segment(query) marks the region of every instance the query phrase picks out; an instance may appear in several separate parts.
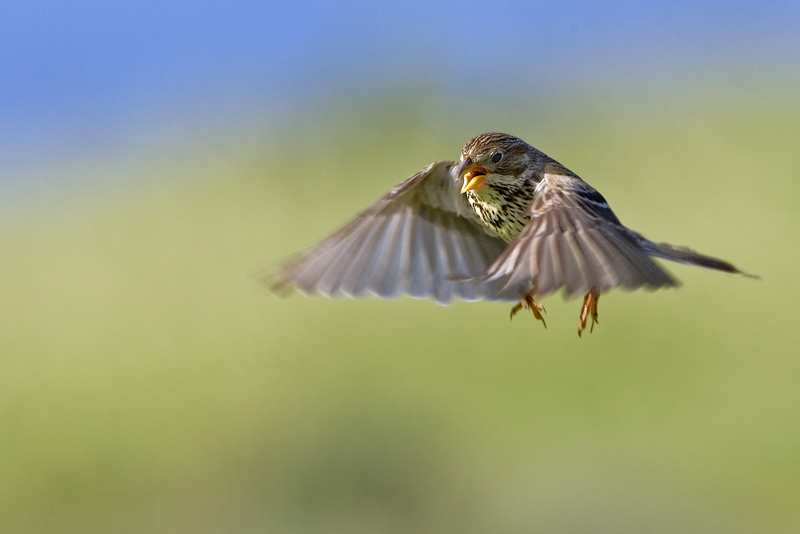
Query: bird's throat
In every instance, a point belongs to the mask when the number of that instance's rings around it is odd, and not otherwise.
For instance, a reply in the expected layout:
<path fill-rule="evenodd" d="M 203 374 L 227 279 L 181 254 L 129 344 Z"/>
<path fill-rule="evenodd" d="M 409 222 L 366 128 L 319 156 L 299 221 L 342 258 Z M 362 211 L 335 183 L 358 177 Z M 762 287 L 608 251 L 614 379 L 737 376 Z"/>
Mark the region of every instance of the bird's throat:
<path fill-rule="evenodd" d="M 529 207 L 533 197 L 535 185 L 525 182 L 521 188 L 516 184 L 508 186 L 496 183 L 486 184 L 478 189 L 466 192 L 467 199 L 474 212 L 489 232 L 503 239 L 508 242 L 514 239 L 528 223 L 530 219 Z"/>

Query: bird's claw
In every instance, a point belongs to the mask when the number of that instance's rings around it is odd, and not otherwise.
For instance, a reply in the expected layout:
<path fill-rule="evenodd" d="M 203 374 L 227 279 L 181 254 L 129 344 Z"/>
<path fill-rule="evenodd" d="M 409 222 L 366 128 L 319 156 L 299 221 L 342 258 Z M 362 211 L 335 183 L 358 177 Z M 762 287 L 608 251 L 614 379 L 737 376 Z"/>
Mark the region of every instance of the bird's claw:
<path fill-rule="evenodd" d="M 529 309 L 537 320 L 541 321 L 546 329 L 547 328 L 545 320 L 541 312 L 546 312 L 545 308 L 539 303 L 534 300 L 533 296 L 535 292 L 535 288 L 524 295 L 518 304 L 513 307 L 510 313 L 511 320 L 517 312 L 522 309 Z"/>
<path fill-rule="evenodd" d="M 593 332 L 594 323 L 599 323 L 597 307 L 599 300 L 599 292 L 593 287 L 585 296 L 582 310 L 580 316 L 578 332 L 579 338 L 586 326 L 587 320 L 590 316 L 591 318 L 590 334 Z"/>

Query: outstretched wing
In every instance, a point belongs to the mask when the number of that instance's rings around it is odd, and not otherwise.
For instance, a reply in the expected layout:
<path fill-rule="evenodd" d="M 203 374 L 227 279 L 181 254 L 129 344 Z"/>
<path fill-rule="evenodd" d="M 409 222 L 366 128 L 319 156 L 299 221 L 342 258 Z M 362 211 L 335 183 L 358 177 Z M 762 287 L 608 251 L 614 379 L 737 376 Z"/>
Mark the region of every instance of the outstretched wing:
<path fill-rule="evenodd" d="M 306 293 L 319 293 L 331 297 L 340 295 L 358 297 L 369 293 L 384 297 L 406 294 L 416 298 L 430 297 L 443 304 L 455 297 L 467 300 L 518 300 L 520 295 L 519 290 L 498 291 L 506 284 L 502 281 L 475 282 L 456 278 L 474 277 L 487 269 L 506 247 L 505 242 L 488 234 L 479 226 L 460 190 L 454 162 L 438 162 L 429 166 L 402 183 L 342 229 L 288 261 L 267 277 L 273 291 L 280 293 L 294 287 Z"/>
<path fill-rule="evenodd" d="M 543 180 L 539 183 L 530 207 L 531 219 L 529 223 L 486 272 L 475 280 L 483 283 L 504 280 L 507 287 L 517 287 L 522 284 L 534 284 L 537 295 L 542 296 L 554 292 L 564 286 L 567 298 L 585 294 L 594 287 L 601 292 L 621 286 L 632 290 L 643 286 L 654 288 L 676 286 L 677 282 L 649 257 L 647 249 L 649 241 L 622 225 L 599 192 L 559 164 L 550 163 L 545 167 Z"/>

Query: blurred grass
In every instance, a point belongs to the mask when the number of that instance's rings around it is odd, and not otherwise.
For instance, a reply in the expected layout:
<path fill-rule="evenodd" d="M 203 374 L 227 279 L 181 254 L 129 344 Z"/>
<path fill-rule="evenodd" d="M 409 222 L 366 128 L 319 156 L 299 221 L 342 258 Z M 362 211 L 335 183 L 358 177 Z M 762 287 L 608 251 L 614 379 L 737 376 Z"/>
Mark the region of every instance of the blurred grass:
<path fill-rule="evenodd" d="M 112 159 L 60 169 L 73 185 L 48 190 L 6 207 L 1 227 L 3 298 L 0 371 L 0 522 L 3 532 L 727 532 L 795 532 L 800 525 L 800 395 L 798 388 L 800 343 L 793 306 L 798 293 L 796 240 L 800 227 L 796 118 L 800 109 L 791 94 L 742 91 L 712 97 L 676 94 L 654 106 L 615 98 L 547 103 L 522 100 L 507 106 L 447 108 L 419 94 L 313 113 L 295 125 L 238 134 L 224 142 L 158 152 L 123 166 Z M 601 323 L 591 336 L 575 336 L 579 303 L 548 299 L 548 331 L 527 317 L 509 323 L 507 305 L 463 303 L 444 308 L 425 301 L 273 299 L 255 281 L 259 269 L 323 237 L 398 182 L 436 158 L 456 158 L 464 141 L 489 129 L 515 133 L 567 165 L 603 192 L 624 222 L 650 237 L 720 256 L 765 278 L 760 282 L 669 265 L 686 286 L 676 291 L 607 294 L 602 300 Z"/>

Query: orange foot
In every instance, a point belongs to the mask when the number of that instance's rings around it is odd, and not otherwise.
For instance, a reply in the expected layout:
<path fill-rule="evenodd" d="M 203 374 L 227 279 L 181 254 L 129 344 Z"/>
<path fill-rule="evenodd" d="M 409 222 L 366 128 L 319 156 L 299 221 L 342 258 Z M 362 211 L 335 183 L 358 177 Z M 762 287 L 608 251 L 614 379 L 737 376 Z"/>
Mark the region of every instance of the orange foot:
<path fill-rule="evenodd" d="M 518 304 L 513 307 L 510 313 L 511 320 L 517 312 L 522 309 L 529 309 L 537 320 L 541 321 L 546 329 L 546 323 L 541 313 L 546 311 L 542 305 L 535 301 L 533 297 L 537 288 L 534 288 L 523 296 Z"/>
<path fill-rule="evenodd" d="M 592 332 L 595 323 L 599 323 L 597 307 L 600 295 L 594 286 L 585 296 L 582 310 L 580 315 L 580 319 L 578 331 L 579 337 L 586 326 L 587 318 L 591 315 L 592 323 L 590 329 L 590 333 Z"/>

